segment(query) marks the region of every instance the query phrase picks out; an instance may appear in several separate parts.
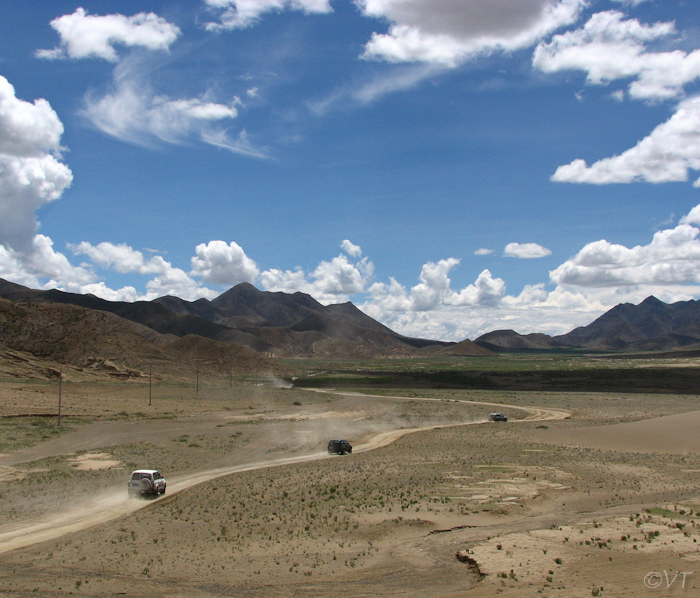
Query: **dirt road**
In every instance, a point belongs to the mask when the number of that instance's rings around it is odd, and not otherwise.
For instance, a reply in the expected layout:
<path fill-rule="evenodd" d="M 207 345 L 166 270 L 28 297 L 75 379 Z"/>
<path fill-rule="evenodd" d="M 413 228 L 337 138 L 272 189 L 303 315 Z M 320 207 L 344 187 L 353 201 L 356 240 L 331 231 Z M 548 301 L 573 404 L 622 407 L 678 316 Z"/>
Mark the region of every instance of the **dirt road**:
<path fill-rule="evenodd" d="M 67 511 L 13 524 L 0 529 L 0 554 L 61 537 L 93 526 L 111 521 L 145 508 L 158 501 L 167 500 L 166 497 L 148 501 L 128 499 L 125 489 L 94 493 Z M 222 467 L 188 475 L 170 476 L 168 480 L 168 497 L 181 492 L 196 485 L 211 481 L 219 477 L 247 471 L 329 458 L 325 452 L 314 452 L 300 455 L 281 457 Z M 442 424 L 382 431 L 366 436 L 364 441 L 353 448 L 355 452 L 365 452 L 387 446 L 405 435 L 438 428 L 478 424 L 486 420 L 452 424 Z M 563 410 L 529 407 L 463 400 L 453 401 L 462 403 L 515 409 L 528 413 L 523 421 L 535 421 L 564 419 L 571 414 Z M 34 453 L 42 457 L 66 454 L 65 447 L 70 445 L 75 452 L 76 444 L 68 437 L 48 447 L 41 446 L 22 454 L 21 458 L 13 460 L 11 455 L 7 456 L 8 461 L 27 462 Z M 318 391 L 356 397 L 418 401 L 441 401 L 442 399 L 407 397 L 390 397 L 319 389 Z M 96 436 L 82 431 L 79 446 L 82 451 L 105 446 L 104 434 Z M 128 439 L 133 441 L 133 426 L 123 422 Z M 110 430 L 110 440 L 118 443 L 120 436 L 116 428 Z M 175 429 L 169 421 L 166 425 L 169 434 Z M 141 429 L 152 425 L 140 422 Z M 163 426 L 163 422 L 152 422 L 157 426 Z M 182 425 L 192 426 L 191 421 Z M 95 440 L 90 443 L 87 439 L 91 437 Z"/>

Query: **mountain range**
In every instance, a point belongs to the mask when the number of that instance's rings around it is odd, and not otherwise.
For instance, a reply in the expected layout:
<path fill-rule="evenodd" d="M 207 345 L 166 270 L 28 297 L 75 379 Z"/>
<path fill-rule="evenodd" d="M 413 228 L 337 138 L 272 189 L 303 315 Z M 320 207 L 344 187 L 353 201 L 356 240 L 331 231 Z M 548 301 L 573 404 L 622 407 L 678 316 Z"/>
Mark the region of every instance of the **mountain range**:
<path fill-rule="evenodd" d="M 307 294 L 261 291 L 249 283 L 241 283 L 211 301 L 203 299 L 191 302 L 172 296 L 161 297 L 151 301 L 115 302 L 88 295 L 69 293 L 58 290 L 37 290 L 0 279 L 0 297 L 15 305 L 67 306 L 84 311 L 86 319 L 89 313 L 111 314 L 110 324 L 118 321 L 133 334 L 161 348 L 178 346 L 175 340 L 192 337 L 246 350 L 268 358 L 310 356 L 347 357 L 370 357 L 379 356 L 402 357 L 446 351 L 452 354 L 473 355 L 487 355 L 492 353 L 470 341 L 451 343 L 406 337 L 396 333 L 365 314 L 351 303 L 324 306 Z M 24 341 L 18 342 L 18 332 L 7 323 L 12 320 L 5 312 L 5 324 L 0 326 L 0 343 L 21 350 Z M 62 321 L 66 316 L 66 310 L 53 312 L 57 320 Z M 91 335 L 106 339 L 108 334 L 100 334 L 93 325 Z M 0 312 L 10 309 L 6 303 L 0 306 Z"/>
<path fill-rule="evenodd" d="M 588 325 L 555 337 L 539 333 L 522 335 L 512 330 L 496 330 L 471 341 L 454 343 L 404 337 L 368 316 L 351 303 L 324 306 L 305 293 L 265 292 L 243 282 L 212 300 L 202 299 L 191 302 L 172 296 L 131 303 L 110 301 L 96 297 L 53 290 L 35 290 L 0 278 L 0 362 L 19 364 L 37 359 L 56 364 L 69 364 L 83 372 L 98 371 L 121 377 L 142 376 L 149 363 L 174 372 L 193 359 L 217 371 L 274 369 L 275 358 L 319 356 L 328 358 L 411 357 L 424 355 L 485 356 L 506 352 L 569 350 L 625 351 L 661 351 L 700 348 L 700 302 L 690 301 L 667 304 L 651 296 L 638 305 L 620 304 Z M 47 365 L 46 376 L 51 376 L 52 365 Z"/>

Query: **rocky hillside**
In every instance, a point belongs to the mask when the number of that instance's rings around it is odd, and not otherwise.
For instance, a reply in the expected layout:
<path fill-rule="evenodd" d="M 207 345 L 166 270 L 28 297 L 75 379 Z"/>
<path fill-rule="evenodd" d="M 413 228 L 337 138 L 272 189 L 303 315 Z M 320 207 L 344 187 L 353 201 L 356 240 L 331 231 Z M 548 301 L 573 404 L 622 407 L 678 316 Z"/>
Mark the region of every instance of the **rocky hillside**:
<path fill-rule="evenodd" d="M 275 371 L 276 365 L 274 361 L 248 348 L 221 343 L 199 337 L 178 338 L 159 334 L 151 329 L 108 313 L 72 305 L 44 303 L 21 303 L 0 298 L 0 374 L 5 377 L 55 378 L 61 368 L 66 377 L 75 379 L 108 378 L 131 379 L 145 378 L 153 370 L 158 377 L 189 377 L 195 358 L 204 370 L 213 375 L 224 375 L 230 371 L 244 375 L 254 371 Z"/>

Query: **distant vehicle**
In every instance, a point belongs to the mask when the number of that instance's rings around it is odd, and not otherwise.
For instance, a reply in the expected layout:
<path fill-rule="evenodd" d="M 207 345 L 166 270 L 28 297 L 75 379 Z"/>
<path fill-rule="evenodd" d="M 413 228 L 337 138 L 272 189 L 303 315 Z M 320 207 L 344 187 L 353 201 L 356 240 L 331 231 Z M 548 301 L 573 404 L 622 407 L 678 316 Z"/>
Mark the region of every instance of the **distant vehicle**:
<path fill-rule="evenodd" d="M 329 441 L 328 446 L 328 454 L 337 454 L 342 455 L 346 453 L 352 454 L 352 445 L 346 440 L 338 439 L 334 439 Z"/>
<path fill-rule="evenodd" d="M 507 416 L 501 413 L 490 413 L 488 417 L 489 422 L 490 421 L 497 422 L 501 421 L 503 422 L 507 422 L 508 420 Z"/>
<path fill-rule="evenodd" d="M 137 496 L 156 496 L 165 494 L 167 484 L 165 478 L 156 470 L 143 469 L 132 472 L 128 485 L 128 494 L 130 498 Z"/>

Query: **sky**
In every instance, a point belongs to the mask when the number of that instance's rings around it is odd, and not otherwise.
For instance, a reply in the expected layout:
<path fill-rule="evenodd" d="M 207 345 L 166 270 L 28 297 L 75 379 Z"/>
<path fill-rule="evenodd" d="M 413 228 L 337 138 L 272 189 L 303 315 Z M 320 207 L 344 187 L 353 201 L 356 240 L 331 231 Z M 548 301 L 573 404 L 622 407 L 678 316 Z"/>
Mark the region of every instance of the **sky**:
<path fill-rule="evenodd" d="M 589 322 L 621 302 L 639 303 L 651 294 L 668 303 L 700 298 L 700 8 L 695 0 L 203 0 L 127 1 L 0 0 L 0 278 L 35 288 L 94 294 L 109 300 L 138 301 L 171 294 L 187 300 L 212 299 L 241 281 L 264 290 L 308 293 L 324 304 L 350 302 L 397 332 L 414 337 L 459 341 L 499 329 L 560 335 Z"/>

